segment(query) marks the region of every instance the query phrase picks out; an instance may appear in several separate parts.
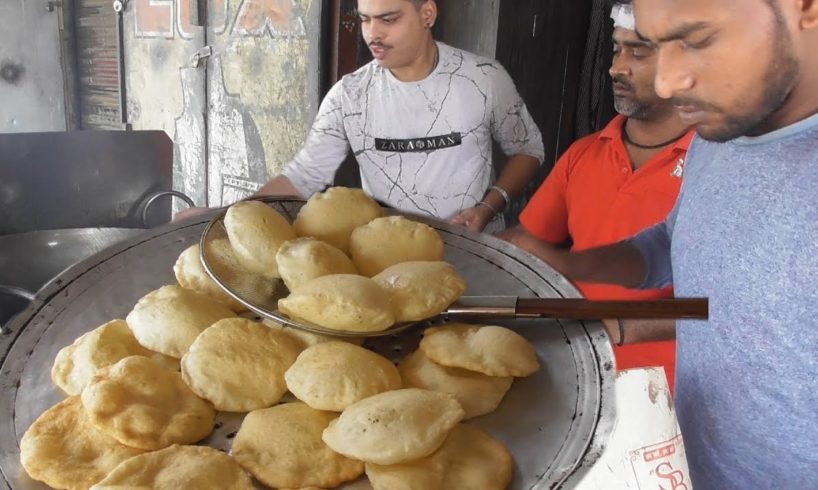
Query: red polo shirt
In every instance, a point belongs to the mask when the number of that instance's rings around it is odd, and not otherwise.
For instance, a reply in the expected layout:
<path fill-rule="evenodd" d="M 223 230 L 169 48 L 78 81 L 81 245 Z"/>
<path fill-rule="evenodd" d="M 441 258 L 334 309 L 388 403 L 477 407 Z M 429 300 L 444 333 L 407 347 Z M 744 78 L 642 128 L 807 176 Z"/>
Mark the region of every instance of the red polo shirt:
<path fill-rule="evenodd" d="M 665 219 L 674 205 L 680 189 L 686 151 L 693 136 L 693 131 L 672 145 L 658 153 L 638 170 L 634 172 L 622 139 L 622 128 L 626 118 L 618 115 L 603 130 L 576 141 L 564 154 L 521 214 L 520 221 L 528 233 L 552 244 L 560 244 L 570 237 L 573 241 L 572 250 L 577 251 L 618 242 Z M 675 370 L 675 340 L 626 345 L 614 348 L 619 369 L 650 366 L 664 366 L 672 389 Z M 672 288 L 648 290 L 634 290 L 613 285 L 582 283 L 576 285 L 586 297 L 592 299 L 631 300 L 664 298 L 673 296 Z"/>

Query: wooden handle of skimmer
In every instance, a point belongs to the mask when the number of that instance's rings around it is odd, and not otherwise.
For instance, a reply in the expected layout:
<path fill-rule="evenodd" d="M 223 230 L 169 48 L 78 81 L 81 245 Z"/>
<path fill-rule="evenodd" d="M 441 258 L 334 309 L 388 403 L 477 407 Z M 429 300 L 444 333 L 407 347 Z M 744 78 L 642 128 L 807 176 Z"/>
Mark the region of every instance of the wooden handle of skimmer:
<path fill-rule="evenodd" d="M 708 319 L 708 298 L 680 298 L 639 301 L 598 301 L 583 299 L 555 298 L 519 298 L 517 302 L 516 313 L 523 316 L 537 316 L 573 319 L 602 319 L 609 318 L 638 319 Z"/>

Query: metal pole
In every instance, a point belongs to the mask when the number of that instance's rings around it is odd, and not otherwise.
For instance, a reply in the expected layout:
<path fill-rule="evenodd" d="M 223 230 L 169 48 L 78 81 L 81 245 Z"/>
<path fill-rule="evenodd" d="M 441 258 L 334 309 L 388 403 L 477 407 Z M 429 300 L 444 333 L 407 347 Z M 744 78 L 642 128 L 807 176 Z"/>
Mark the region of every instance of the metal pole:
<path fill-rule="evenodd" d="M 124 26 L 123 13 L 126 0 L 114 0 L 113 4 L 113 8 L 117 15 L 117 37 L 118 69 L 119 91 L 119 99 L 120 121 L 126 131 L 132 129 L 128 123 L 127 114 L 127 94 L 125 74 L 124 31 Z"/>

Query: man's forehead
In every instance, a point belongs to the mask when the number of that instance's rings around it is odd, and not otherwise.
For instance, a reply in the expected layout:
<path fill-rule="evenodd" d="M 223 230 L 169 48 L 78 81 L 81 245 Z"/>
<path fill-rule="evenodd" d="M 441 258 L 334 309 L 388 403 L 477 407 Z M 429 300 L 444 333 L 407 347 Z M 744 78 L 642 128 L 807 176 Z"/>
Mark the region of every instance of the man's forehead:
<path fill-rule="evenodd" d="M 360 14 L 374 17 L 386 14 L 405 10 L 407 6 L 414 8 L 411 1 L 406 0 L 358 0 L 357 5 L 357 9 Z"/>
<path fill-rule="evenodd" d="M 763 6 L 763 0 L 634 0 L 634 13 L 636 21 L 636 32 L 641 38 L 655 42 L 687 32 L 736 20 L 736 17 L 741 15 L 743 9 L 757 9 Z"/>
<path fill-rule="evenodd" d="M 621 27 L 616 27 L 614 30 L 612 35 L 614 42 L 621 44 L 627 43 L 628 44 L 647 44 L 647 42 L 640 38 L 635 30 L 632 30 Z"/>

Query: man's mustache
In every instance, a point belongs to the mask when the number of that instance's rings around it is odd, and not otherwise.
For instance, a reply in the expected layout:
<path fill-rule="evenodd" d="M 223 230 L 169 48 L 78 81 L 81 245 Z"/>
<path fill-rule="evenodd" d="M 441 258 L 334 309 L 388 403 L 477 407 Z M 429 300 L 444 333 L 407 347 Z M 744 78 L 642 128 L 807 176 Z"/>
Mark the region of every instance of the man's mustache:
<path fill-rule="evenodd" d="M 369 47 L 371 48 L 375 47 L 384 49 L 388 49 L 392 47 L 391 46 L 383 44 L 383 43 L 377 41 L 373 41 L 369 43 Z"/>
<path fill-rule="evenodd" d="M 671 102 L 674 106 L 691 107 L 700 110 L 705 110 L 716 111 L 719 109 L 714 106 L 703 101 L 687 97 L 672 97 Z"/>
<path fill-rule="evenodd" d="M 618 85 L 628 90 L 633 91 L 633 87 L 632 84 L 623 77 L 619 75 L 617 76 L 612 77 L 612 80 L 614 85 Z"/>

